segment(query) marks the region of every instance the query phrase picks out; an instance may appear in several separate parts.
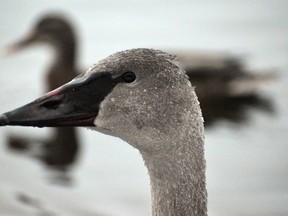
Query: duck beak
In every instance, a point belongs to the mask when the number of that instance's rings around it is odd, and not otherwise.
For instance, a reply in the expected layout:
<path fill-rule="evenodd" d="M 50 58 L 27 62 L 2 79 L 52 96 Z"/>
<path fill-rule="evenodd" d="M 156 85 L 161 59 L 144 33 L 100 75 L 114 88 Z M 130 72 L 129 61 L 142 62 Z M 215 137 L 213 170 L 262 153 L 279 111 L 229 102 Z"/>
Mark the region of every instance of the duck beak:
<path fill-rule="evenodd" d="M 94 121 L 98 114 L 100 104 L 104 99 L 107 94 L 111 91 L 116 84 L 113 81 L 111 74 L 107 75 L 109 73 L 103 73 L 99 75 L 86 78 L 81 77 L 70 82 L 46 94 L 32 102 L 10 112 L 7 112 L 0 116 L 0 126 L 11 125 L 27 126 L 46 127 L 92 126 L 95 126 Z M 107 83 L 110 83 L 110 87 L 107 87 Z"/>
<path fill-rule="evenodd" d="M 34 32 L 32 32 L 29 34 L 24 38 L 12 44 L 7 47 L 6 47 L 5 51 L 6 55 L 14 54 L 15 53 L 20 50 L 21 50 L 26 47 L 28 46 L 37 40 L 37 34 Z"/>

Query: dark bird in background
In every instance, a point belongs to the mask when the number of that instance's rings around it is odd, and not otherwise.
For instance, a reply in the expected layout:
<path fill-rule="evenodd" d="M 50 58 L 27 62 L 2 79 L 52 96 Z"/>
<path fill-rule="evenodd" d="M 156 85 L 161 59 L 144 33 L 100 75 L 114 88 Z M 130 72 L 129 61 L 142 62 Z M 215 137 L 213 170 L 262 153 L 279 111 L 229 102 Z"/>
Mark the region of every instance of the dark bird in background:
<path fill-rule="evenodd" d="M 211 125 L 218 120 L 226 120 L 239 123 L 247 119 L 247 107 L 259 108 L 270 112 L 274 110 L 270 101 L 261 96 L 259 88 L 259 84 L 269 80 L 274 77 L 274 73 L 254 74 L 246 70 L 240 60 L 230 55 L 223 55 L 219 53 L 213 53 L 171 52 L 178 56 L 179 63 L 186 71 L 189 78 L 196 90 L 204 118 L 206 127 Z M 11 53 L 39 42 L 47 43 L 53 47 L 55 51 L 54 61 L 48 70 L 46 74 L 47 85 L 48 91 L 56 88 L 74 78 L 78 73 L 75 60 L 76 56 L 76 39 L 70 22 L 62 16 L 50 14 L 42 17 L 36 24 L 30 34 L 22 40 L 9 47 L 8 51 Z M 61 167 L 71 164 L 75 159 L 78 148 L 78 139 L 75 129 L 71 128 L 56 128 L 52 137 L 48 140 L 42 140 L 46 151 L 42 159 L 47 165 Z M 19 148 L 23 146 L 27 145 L 32 141 L 27 138 L 11 136 L 9 139 L 10 146 Z"/>
<path fill-rule="evenodd" d="M 257 73 L 247 70 L 241 60 L 227 53 L 207 52 L 173 52 L 178 56 L 178 60 L 181 66 L 185 69 L 189 79 L 196 88 L 195 90 L 198 97 L 205 122 L 205 127 L 210 126 L 220 120 L 226 120 L 237 123 L 244 123 L 248 118 L 248 108 L 252 108 L 262 110 L 270 113 L 274 113 L 273 103 L 269 98 L 265 98 L 261 93 L 262 87 L 266 87 L 268 83 L 274 82 L 277 77 L 274 70 L 257 71 Z"/>
<path fill-rule="evenodd" d="M 46 72 L 45 77 L 46 83 L 46 91 L 52 90 L 71 80 L 80 73 L 77 68 L 75 59 L 76 57 L 76 38 L 71 24 L 64 18 L 60 16 L 48 15 L 41 18 L 27 36 L 21 40 L 8 47 L 7 52 L 10 54 L 28 47 L 31 45 L 39 43 L 45 43 L 50 45 L 55 51 L 55 55 L 52 63 Z M 75 161 L 79 147 L 79 142 L 76 129 L 72 127 L 62 128 L 61 127 L 53 129 L 53 133 L 49 139 L 37 140 L 28 137 L 24 137 L 13 135 L 8 136 L 8 146 L 15 149 L 24 149 L 29 150 L 31 142 L 32 143 L 38 142 L 43 143 L 42 153 L 40 159 L 47 165 L 52 168 L 60 169 L 61 170 L 67 168 Z"/>

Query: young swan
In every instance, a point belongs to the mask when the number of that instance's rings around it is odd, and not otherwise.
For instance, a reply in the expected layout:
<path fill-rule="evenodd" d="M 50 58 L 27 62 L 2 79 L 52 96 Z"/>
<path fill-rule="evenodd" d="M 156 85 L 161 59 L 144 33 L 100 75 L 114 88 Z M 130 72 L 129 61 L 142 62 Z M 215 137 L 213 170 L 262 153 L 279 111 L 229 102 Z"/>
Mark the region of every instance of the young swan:
<path fill-rule="evenodd" d="M 200 216 L 207 215 L 207 197 L 205 181 L 204 136 L 203 121 L 197 97 L 185 73 L 174 61 L 174 57 L 161 51 L 149 49 L 132 49 L 114 54 L 96 64 L 85 73 L 59 88 L 46 94 L 33 102 L 15 110 L 2 115 L 0 119 L 0 125 L 18 125 L 43 127 L 48 126 L 88 126 L 95 130 L 121 138 L 140 151 L 148 170 L 151 182 L 152 204 L 152 216 Z"/>

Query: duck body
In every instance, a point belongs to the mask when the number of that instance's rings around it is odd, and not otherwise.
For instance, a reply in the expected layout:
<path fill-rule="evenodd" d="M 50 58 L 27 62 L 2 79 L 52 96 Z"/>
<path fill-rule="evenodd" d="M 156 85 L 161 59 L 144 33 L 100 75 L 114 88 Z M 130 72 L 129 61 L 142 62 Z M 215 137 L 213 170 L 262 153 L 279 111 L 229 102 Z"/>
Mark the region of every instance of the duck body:
<path fill-rule="evenodd" d="M 76 76 L 79 74 L 79 71 L 72 66 L 66 65 L 60 65 L 54 64 L 52 65 L 51 65 L 48 71 L 45 76 L 45 79 L 47 83 L 47 91 L 50 91 L 70 81 Z"/>
<path fill-rule="evenodd" d="M 274 71 L 258 72 L 257 73 L 247 70 L 243 62 L 238 58 L 228 53 L 200 51 L 196 52 L 174 51 L 173 54 L 176 55 L 180 65 L 186 72 L 190 80 L 196 88 L 195 90 L 198 97 L 205 122 L 205 126 L 209 127 L 220 120 L 224 120 L 239 123 L 244 122 L 248 119 L 247 112 L 248 108 L 252 108 L 262 110 L 268 112 L 273 112 L 273 106 L 272 102 L 261 94 L 261 87 L 265 86 L 270 82 L 275 80 L 276 75 Z"/>
<path fill-rule="evenodd" d="M 173 56 L 158 50 L 148 49 L 133 49 L 114 54 L 99 62 L 86 72 L 69 83 L 14 111 L 6 113 L 0 117 L 0 125 L 49 126 L 87 126 L 100 132 L 121 138 L 134 147 L 138 149 L 148 170 L 151 184 L 152 216 L 207 216 L 207 196 L 205 180 L 204 137 L 204 131 L 203 120 L 198 100 L 193 88 L 185 72 L 175 62 Z"/>

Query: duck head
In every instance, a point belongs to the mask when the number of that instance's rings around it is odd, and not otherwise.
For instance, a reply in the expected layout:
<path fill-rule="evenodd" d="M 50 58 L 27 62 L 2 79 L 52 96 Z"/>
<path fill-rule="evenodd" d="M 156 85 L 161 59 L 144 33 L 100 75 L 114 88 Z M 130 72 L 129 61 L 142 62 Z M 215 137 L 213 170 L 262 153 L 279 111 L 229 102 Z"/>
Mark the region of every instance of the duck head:
<path fill-rule="evenodd" d="M 13 53 L 29 46 L 38 42 L 43 42 L 52 45 L 57 48 L 59 47 L 63 47 L 62 50 L 65 46 L 74 47 L 75 39 L 74 33 L 71 24 L 63 16 L 59 15 L 50 14 L 45 16 L 44 16 L 35 24 L 33 28 L 27 36 L 7 47 L 7 54 Z"/>

